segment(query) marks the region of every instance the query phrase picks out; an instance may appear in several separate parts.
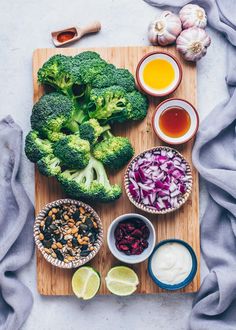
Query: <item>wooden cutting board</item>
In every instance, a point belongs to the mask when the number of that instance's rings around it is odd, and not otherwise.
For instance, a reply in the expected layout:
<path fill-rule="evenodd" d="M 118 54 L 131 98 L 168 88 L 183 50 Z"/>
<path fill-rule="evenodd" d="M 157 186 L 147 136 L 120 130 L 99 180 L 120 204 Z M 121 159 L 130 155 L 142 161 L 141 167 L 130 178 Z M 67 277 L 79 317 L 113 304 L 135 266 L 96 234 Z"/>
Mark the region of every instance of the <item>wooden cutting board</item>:
<path fill-rule="evenodd" d="M 193 190 L 191 196 L 185 205 L 176 212 L 162 216 L 152 216 L 145 214 L 153 223 L 156 230 L 157 242 L 169 238 L 178 238 L 187 241 L 194 249 L 198 259 L 198 271 L 192 283 L 180 291 L 183 292 L 194 292 L 198 290 L 200 285 L 200 248 L 199 225 L 199 196 L 198 175 L 195 169 L 192 167 L 193 173 Z M 124 192 L 122 197 L 115 203 L 94 205 L 103 222 L 105 237 L 104 245 L 98 254 L 93 260 L 91 264 L 94 267 L 101 273 L 102 282 L 99 294 L 108 294 L 105 284 L 105 277 L 108 271 L 112 266 L 120 264 L 110 253 L 106 242 L 106 235 L 109 225 L 113 219 L 122 214 L 131 212 L 142 213 L 131 204 Z M 71 285 L 71 278 L 74 271 L 63 270 L 52 266 L 44 260 L 41 254 L 37 251 L 37 283 L 39 293 L 45 295 L 68 295 L 72 294 Z M 150 107 L 147 117 L 141 122 L 131 122 L 120 125 L 116 125 L 113 130 L 116 134 L 128 137 L 131 141 L 137 154 L 145 149 L 163 144 L 156 136 L 153 131 L 151 122 L 155 107 L 163 99 L 156 99 L 150 98 Z M 163 48 L 155 47 L 114 47 L 110 48 L 89 48 L 99 53 L 103 58 L 119 67 L 123 67 L 128 69 L 134 74 L 138 62 L 144 54 L 156 50 L 160 50 Z M 41 176 L 36 168 L 35 173 L 35 202 L 36 214 L 47 203 L 60 198 L 65 197 L 58 183 L 54 179 Z M 171 96 L 183 98 L 189 101 L 196 106 L 196 97 L 197 93 L 196 86 L 196 66 L 182 60 L 174 47 L 170 47 L 163 50 L 175 55 L 180 60 L 183 70 L 183 79 L 181 84 L 175 93 Z M 38 100 L 43 93 L 43 88 L 37 84 L 37 71 L 49 57 L 55 54 L 73 55 L 89 49 L 66 48 L 68 49 L 37 49 L 33 55 L 33 68 L 34 102 Z M 140 284 L 136 293 L 149 294 L 164 292 L 156 286 L 149 276 L 147 270 L 147 261 L 141 264 L 133 266 L 139 277 Z M 192 147 L 192 142 L 189 142 L 183 146 L 177 148 L 187 159 L 192 166 L 192 159 L 191 157 Z M 110 175 L 111 182 L 115 182 L 123 185 L 123 169 L 114 176 Z"/>

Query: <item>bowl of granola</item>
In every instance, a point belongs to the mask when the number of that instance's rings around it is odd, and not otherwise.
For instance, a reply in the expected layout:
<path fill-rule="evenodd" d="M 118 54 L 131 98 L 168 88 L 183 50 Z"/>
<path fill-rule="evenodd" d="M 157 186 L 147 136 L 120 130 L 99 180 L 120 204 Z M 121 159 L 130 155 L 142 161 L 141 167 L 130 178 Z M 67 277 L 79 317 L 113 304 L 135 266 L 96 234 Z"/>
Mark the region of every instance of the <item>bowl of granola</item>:
<path fill-rule="evenodd" d="M 103 243 L 103 229 L 101 220 L 92 207 L 80 201 L 68 199 L 60 199 L 47 204 L 36 217 L 34 227 L 34 236 L 36 245 L 46 260 L 54 266 L 62 268 L 76 268 L 88 262 L 97 254 Z"/>

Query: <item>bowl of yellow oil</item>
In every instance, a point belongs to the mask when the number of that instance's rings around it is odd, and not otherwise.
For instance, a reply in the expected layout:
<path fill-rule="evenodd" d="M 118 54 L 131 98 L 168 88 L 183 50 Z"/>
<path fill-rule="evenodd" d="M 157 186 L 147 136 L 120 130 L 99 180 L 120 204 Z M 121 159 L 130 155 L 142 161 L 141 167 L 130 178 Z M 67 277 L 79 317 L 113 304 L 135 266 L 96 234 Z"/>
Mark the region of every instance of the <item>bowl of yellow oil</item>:
<path fill-rule="evenodd" d="M 182 79 L 182 69 L 180 64 L 178 60 L 173 55 L 163 52 L 152 52 L 145 55 L 139 62 L 136 71 L 136 77 L 139 87 L 146 93 L 150 95 L 160 97 L 168 95 L 175 91 L 178 87 Z"/>

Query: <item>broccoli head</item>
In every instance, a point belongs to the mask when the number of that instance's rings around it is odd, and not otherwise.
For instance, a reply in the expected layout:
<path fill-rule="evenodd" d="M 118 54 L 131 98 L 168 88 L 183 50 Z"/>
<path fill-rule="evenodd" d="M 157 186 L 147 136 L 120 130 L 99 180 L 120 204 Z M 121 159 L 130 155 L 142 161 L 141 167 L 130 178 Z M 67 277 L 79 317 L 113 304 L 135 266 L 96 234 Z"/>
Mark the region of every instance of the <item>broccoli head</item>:
<path fill-rule="evenodd" d="M 90 84 L 94 79 L 108 64 L 104 60 L 100 59 L 94 59 L 90 60 L 86 60 L 82 62 L 79 62 L 77 69 L 79 75 L 80 75 L 82 83 L 85 84 Z"/>
<path fill-rule="evenodd" d="M 145 118 L 147 114 L 148 106 L 148 100 L 146 96 L 139 92 L 139 91 L 136 90 L 129 93 L 127 93 L 127 98 L 128 100 L 131 105 L 132 110 L 133 111 L 129 112 L 128 117 L 129 120 L 141 120 Z"/>
<path fill-rule="evenodd" d="M 107 64 L 94 78 L 91 82 L 91 87 L 94 88 L 103 88 L 108 87 L 114 85 L 116 85 L 117 81 L 116 76 L 115 77 L 116 70 L 115 66 L 111 64 Z"/>
<path fill-rule="evenodd" d="M 140 120 L 146 117 L 148 106 L 148 102 L 146 96 L 135 90 L 131 92 L 127 92 L 123 87 L 119 86 L 112 86 L 105 88 L 97 88 L 91 89 L 90 96 L 90 102 L 88 106 L 88 114 L 91 118 L 95 118 L 103 123 L 124 122 L 130 120 Z"/>
<path fill-rule="evenodd" d="M 111 64 L 107 64 L 94 78 L 91 83 L 92 88 L 103 88 L 115 85 L 124 88 L 124 90 L 128 92 L 132 91 L 136 89 L 135 84 L 135 80 L 132 74 L 126 69 L 121 68 L 117 68 L 113 65 Z"/>
<path fill-rule="evenodd" d="M 130 92 L 136 89 L 135 80 L 133 76 L 129 71 L 129 70 L 122 68 L 116 68 L 114 75 L 115 75 L 116 82 L 115 84 L 120 86 L 124 88 L 127 92 Z"/>
<path fill-rule="evenodd" d="M 104 140 L 100 142 L 94 146 L 93 153 L 94 157 L 103 163 L 107 167 L 112 170 L 116 170 L 121 168 L 132 158 L 134 154 L 134 150 L 128 138 L 118 136 L 118 137 L 114 136 L 108 131 L 103 134 Z"/>
<path fill-rule="evenodd" d="M 86 87 L 83 83 L 94 78 L 94 73 L 101 71 L 101 66 L 105 66 L 106 62 L 101 59 L 97 53 L 88 51 L 89 52 L 83 52 L 73 57 L 61 55 L 55 55 L 50 58 L 42 67 L 38 72 L 38 79 L 39 83 L 53 87 L 57 91 L 67 95 L 75 99 L 83 96 L 85 92 Z"/>
<path fill-rule="evenodd" d="M 73 57 L 73 61 L 77 66 L 77 64 L 86 60 L 92 60 L 96 59 L 97 60 L 101 59 L 100 55 L 98 53 L 91 51 L 85 51 L 83 52 L 82 52 L 78 54 Z"/>
<path fill-rule="evenodd" d="M 57 54 L 53 56 L 47 61 L 44 64 L 38 71 L 38 79 L 39 83 L 52 86 L 58 91 L 70 95 L 72 94 L 72 87 L 76 80 L 73 75 L 74 69 L 72 62 L 72 57 Z"/>
<path fill-rule="evenodd" d="M 120 186 L 116 185 L 111 185 L 108 179 L 104 168 L 101 162 L 91 157 L 88 166 L 84 169 L 78 171 L 76 170 L 67 170 L 61 173 L 57 176 L 58 180 L 61 184 L 68 196 L 78 199 L 91 200 L 95 202 L 109 202 L 113 201 L 117 199 L 121 196 L 121 190 Z"/>
<path fill-rule="evenodd" d="M 79 130 L 80 137 L 83 139 L 88 140 L 91 145 L 95 144 L 102 133 L 110 129 L 110 127 L 109 125 L 103 126 L 102 127 L 96 119 L 90 119 L 90 120 L 80 125 Z"/>
<path fill-rule="evenodd" d="M 58 141 L 64 137 L 65 137 L 65 134 L 62 132 L 57 132 L 49 131 L 50 130 L 46 131 L 46 133 L 48 140 L 52 141 L 54 143 Z"/>
<path fill-rule="evenodd" d="M 48 154 L 48 155 L 40 159 L 37 163 L 38 169 L 39 171 L 42 175 L 50 177 L 50 176 L 54 176 L 58 175 L 61 171 L 61 162 L 59 158 L 58 158 L 53 154 Z"/>
<path fill-rule="evenodd" d="M 126 120 L 128 116 L 127 112 L 131 111 L 131 106 L 125 94 L 127 94 L 123 88 L 119 86 L 113 86 L 109 87 L 100 89 L 96 88 L 92 89 L 90 95 L 90 104 L 88 110 L 89 116 L 103 122 L 112 122 L 117 121 L 122 122 Z"/>
<path fill-rule="evenodd" d="M 90 145 L 88 141 L 86 140 L 81 139 L 78 134 L 73 134 L 75 135 L 68 135 L 63 138 L 56 143 L 54 147 L 54 154 L 61 160 L 62 164 L 69 168 L 72 168 L 81 169 L 87 166 L 90 158 Z"/>
<path fill-rule="evenodd" d="M 27 135 L 25 141 L 25 153 L 27 157 L 30 161 L 35 163 L 40 159 L 45 156 L 53 152 L 53 148 L 52 144 L 49 140 L 45 139 L 40 139 L 39 134 L 36 130 L 31 130 Z"/>
<path fill-rule="evenodd" d="M 42 137 L 51 139 L 53 141 L 57 141 L 61 137 L 63 137 L 60 132 L 63 128 L 67 128 L 74 132 L 78 131 L 78 125 L 76 120 L 79 112 L 75 107 L 73 102 L 71 99 L 64 95 L 55 92 L 53 93 L 47 94 L 41 97 L 39 101 L 34 105 L 31 116 L 31 125 L 32 129 L 37 130 Z M 54 134 L 55 132 L 60 134 Z"/>
<path fill-rule="evenodd" d="M 38 72 L 38 81 L 47 88 L 46 94 L 34 105 L 31 116 L 31 123 L 32 131 L 26 136 L 25 153 L 30 160 L 37 163 L 39 171 L 45 176 L 56 176 L 68 195 L 72 197 L 101 202 L 113 201 L 119 198 L 121 194 L 121 188 L 117 185 L 111 185 L 107 176 L 105 167 L 115 170 L 120 168 L 131 159 L 134 153 L 132 146 L 127 138 L 112 136 L 109 125 L 117 122 L 122 123 L 129 120 L 140 120 L 146 116 L 148 107 L 147 98 L 136 89 L 134 76 L 127 70 L 122 68 L 118 68 L 102 59 L 95 51 L 85 51 L 73 57 L 61 55 L 52 56 L 42 67 Z"/>

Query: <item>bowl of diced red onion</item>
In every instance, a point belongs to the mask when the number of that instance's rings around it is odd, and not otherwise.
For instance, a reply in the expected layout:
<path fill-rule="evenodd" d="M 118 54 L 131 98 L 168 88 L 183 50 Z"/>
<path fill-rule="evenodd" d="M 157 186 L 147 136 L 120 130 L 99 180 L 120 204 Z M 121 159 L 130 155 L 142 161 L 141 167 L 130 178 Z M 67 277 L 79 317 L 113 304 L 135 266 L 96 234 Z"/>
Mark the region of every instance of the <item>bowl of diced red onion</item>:
<path fill-rule="evenodd" d="M 143 152 L 133 158 L 130 162 L 125 172 L 124 183 L 126 193 L 129 199 L 135 206 L 143 211 L 153 214 L 165 214 L 176 210 L 184 204 L 190 196 L 192 188 L 192 175 L 190 166 L 186 159 L 175 149 L 165 146 L 158 146 Z"/>

